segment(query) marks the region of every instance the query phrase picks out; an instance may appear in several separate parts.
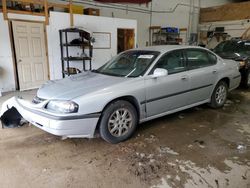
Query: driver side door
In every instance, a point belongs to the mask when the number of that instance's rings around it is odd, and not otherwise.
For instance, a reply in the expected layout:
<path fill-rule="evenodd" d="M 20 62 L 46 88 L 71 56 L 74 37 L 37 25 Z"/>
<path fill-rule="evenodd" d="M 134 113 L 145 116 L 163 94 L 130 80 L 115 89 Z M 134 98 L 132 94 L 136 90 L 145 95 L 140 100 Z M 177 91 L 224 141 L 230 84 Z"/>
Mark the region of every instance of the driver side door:
<path fill-rule="evenodd" d="M 176 50 L 167 53 L 161 57 L 153 68 L 148 76 L 145 81 L 146 89 L 146 101 L 147 117 L 155 116 L 187 105 L 187 101 L 189 97 L 188 91 L 190 87 L 189 77 L 187 73 L 187 69 L 186 62 L 184 56 L 183 50 Z M 156 68 L 162 68 L 168 70 L 168 75 L 163 77 L 153 78 L 152 75 Z"/>

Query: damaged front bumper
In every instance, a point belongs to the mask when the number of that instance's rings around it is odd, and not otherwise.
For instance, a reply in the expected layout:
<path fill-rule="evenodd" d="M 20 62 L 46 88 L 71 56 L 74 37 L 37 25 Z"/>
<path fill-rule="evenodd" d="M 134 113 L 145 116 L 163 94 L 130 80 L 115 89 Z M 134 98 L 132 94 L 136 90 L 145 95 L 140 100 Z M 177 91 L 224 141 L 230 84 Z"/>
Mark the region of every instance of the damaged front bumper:
<path fill-rule="evenodd" d="M 74 115 L 64 114 L 60 115 L 47 112 L 43 107 L 42 109 L 42 104 L 34 104 L 24 100 L 17 97 L 13 97 L 3 103 L 0 115 L 2 123 L 8 126 L 8 124 L 12 125 L 18 122 L 22 123 L 22 119 L 26 120 L 35 126 L 51 134 L 68 138 L 93 138 L 95 131 L 97 123 L 99 119 L 100 114 L 78 115 Z"/>

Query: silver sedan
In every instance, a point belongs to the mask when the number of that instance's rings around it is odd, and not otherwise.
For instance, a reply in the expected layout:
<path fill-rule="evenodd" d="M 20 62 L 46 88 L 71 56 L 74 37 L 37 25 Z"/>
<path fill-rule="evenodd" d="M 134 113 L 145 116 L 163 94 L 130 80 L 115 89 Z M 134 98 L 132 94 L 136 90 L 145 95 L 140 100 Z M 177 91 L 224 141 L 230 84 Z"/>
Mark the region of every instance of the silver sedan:
<path fill-rule="evenodd" d="M 39 128 L 52 134 L 68 138 L 84 137 L 93 138 L 98 131 L 103 139 L 111 143 L 117 143 L 125 140 L 132 136 L 138 124 L 146 121 L 202 104 L 207 103 L 213 108 L 219 108 L 223 106 L 226 100 L 229 91 L 238 87 L 241 79 L 238 65 L 233 60 L 224 60 L 212 52 L 204 48 L 189 46 L 158 46 L 126 51 L 118 55 L 113 58 L 99 69 L 71 76 L 64 79 L 54 81 L 50 81 L 44 85 L 38 90 L 37 95 L 32 102 L 25 101 L 17 97 L 13 97 L 5 102 L 2 107 L 1 116 L 2 124 L 8 126 L 13 120 L 9 114 L 14 112 L 18 124 L 23 118 Z"/>

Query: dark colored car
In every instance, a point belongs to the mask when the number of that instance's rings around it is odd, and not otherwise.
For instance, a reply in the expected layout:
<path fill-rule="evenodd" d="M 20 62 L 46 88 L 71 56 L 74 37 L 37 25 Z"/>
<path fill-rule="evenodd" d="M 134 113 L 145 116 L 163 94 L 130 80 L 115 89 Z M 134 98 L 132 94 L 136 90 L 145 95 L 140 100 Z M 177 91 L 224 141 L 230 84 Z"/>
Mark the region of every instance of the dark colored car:
<path fill-rule="evenodd" d="M 249 88 L 250 86 L 250 40 L 244 40 L 236 39 L 234 40 L 230 40 L 224 41 L 220 43 L 215 47 L 213 51 L 220 56 L 225 59 L 231 59 L 236 61 L 239 62 L 240 66 L 240 70 L 242 78 L 241 81 L 241 85 L 244 87 Z"/>

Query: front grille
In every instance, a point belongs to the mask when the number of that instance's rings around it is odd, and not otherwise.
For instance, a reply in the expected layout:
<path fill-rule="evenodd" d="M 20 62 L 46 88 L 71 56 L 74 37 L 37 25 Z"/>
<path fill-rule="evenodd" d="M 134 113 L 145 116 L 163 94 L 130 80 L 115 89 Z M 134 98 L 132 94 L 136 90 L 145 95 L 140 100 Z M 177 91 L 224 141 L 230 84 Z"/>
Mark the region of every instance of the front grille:
<path fill-rule="evenodd" d="M 46 100 L 47 99 L 43 99 L 36 96 L 32 101 L 32 103 L 37 104 L 38 104 Z"/>

